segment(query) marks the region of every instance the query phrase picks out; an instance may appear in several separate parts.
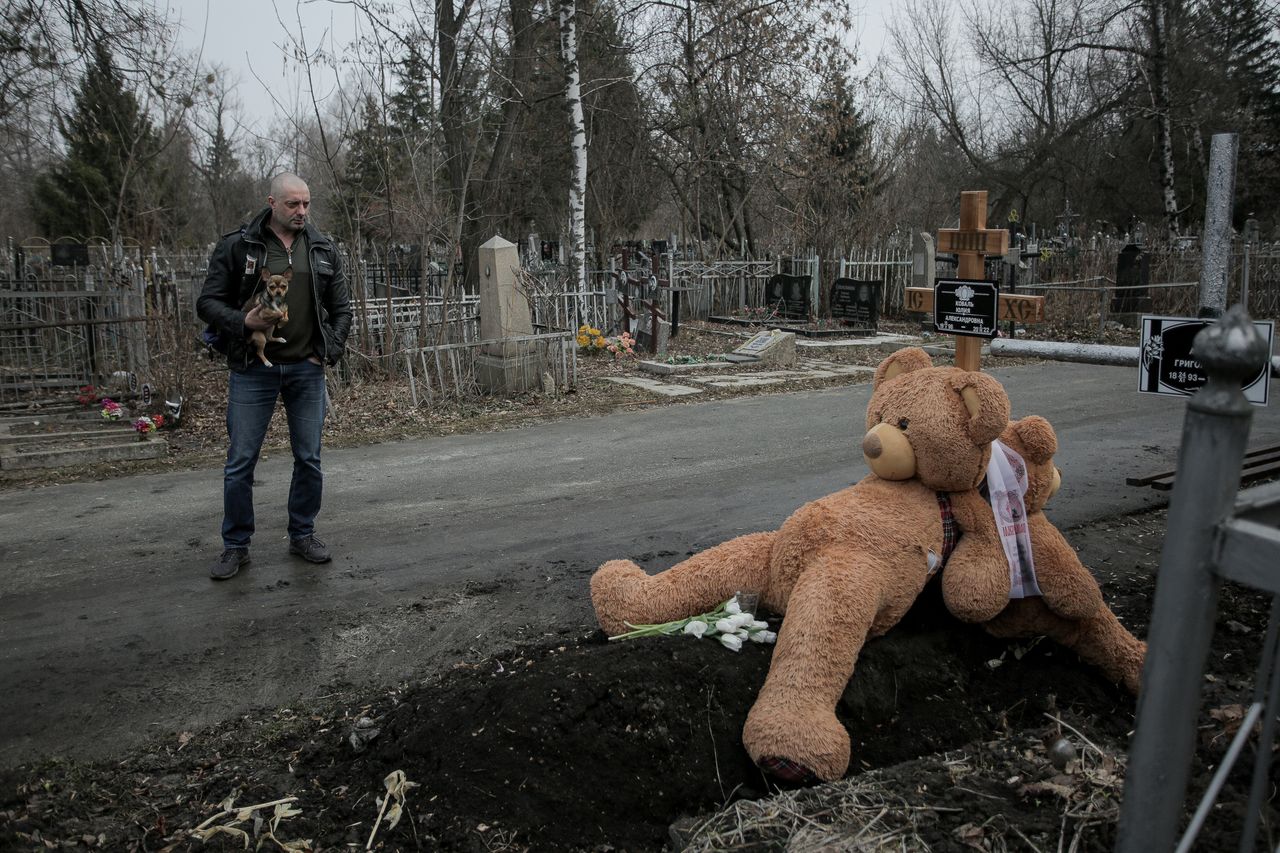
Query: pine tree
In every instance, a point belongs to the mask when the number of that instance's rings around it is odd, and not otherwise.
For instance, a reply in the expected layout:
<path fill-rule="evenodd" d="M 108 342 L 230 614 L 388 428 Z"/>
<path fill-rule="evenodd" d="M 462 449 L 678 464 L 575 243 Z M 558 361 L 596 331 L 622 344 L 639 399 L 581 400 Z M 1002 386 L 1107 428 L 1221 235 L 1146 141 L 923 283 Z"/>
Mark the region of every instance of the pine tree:
<path fill-rule="evenodd" d="M 1202 137 L 1219 132 L 1240 133 L 1236 215 L 1237 224 L 1250 215 L 1269 217 L 1274 226 L 1273 199 L 1280 190 L 1280 91 L 1276 88 L 1280 77 L 1280 44 L 1277 40 L 1272 4 L 1257 0 L 1211 0 L 1197 5 L 1193 21 L 1196 44 L 1196 80 L 1201 94 L 1196 112 Z"/>
<path fill-rule="evenodd" d="M 36 180 L 32 202 L 37 224 L 46 236 L 55 237 L 65 235 L 106 236 L 113 242 L 140 229 L 145 204 L 139 193 L 139 174 L 159 151 L 158 135 L 114 66 L 109 50 L 99 43 L 83 78 L 71 114 L 59 117 L 59 128 L 67 148 L 66 156 Z"/>

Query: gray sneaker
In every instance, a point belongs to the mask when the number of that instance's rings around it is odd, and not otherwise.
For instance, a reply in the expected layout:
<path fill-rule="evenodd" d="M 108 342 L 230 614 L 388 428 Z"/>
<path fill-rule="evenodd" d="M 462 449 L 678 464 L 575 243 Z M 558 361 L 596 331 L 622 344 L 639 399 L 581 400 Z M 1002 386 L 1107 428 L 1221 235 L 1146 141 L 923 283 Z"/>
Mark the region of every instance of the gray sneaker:
<path fill-rule="evenodd" d="M 238 572 L 240 568 L 248 564 L 250 560 L 248 548 L 230 548 L 224 550 L 216 563 L 210 567 L 210 578 L 217 580 L 225 580 L 234 577 Z"/>
<path fill-rule="evenodd" d="M 300 557 L 312 563 L 327 563 L 332 559 L 331 554 L 323 542 L 313 535 L 309 535 L 304 537 L 290 540 L 289 553 Z"/>

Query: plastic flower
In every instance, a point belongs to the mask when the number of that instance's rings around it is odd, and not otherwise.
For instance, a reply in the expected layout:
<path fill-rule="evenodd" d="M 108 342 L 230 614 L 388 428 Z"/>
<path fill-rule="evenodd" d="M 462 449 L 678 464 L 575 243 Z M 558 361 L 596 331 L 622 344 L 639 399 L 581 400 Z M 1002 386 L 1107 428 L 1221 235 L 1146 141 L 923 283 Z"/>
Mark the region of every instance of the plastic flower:
<path fill-rule="evenodd" d="M 153 419 L 147 416 L 142 416 L 135 420 L 132 425 L 134 429 L 142 435 L 145 435 L 156 430 L 157 426 Z"/>
<path fill-rule="evenodd" d="M 87 406 L 92 405 L 96 399 L 96 388 L 92 385 L 85 385 L 80 388 L 77 398 L 78 405 Z"/>
<path fill-rule="evenodd" d="M 122 414 L 122 408 L 120 404 L 108 398 L 102 398 L 101 402 L 102 406 L 101 411 L 101 415 L 104 419 L 111 420 L 117 420 L 121 418 Z"/>
<path fill-rule="evenodd" d="M 158 415 L 152 416 L 152 420 L 157 430 L 158 429 L 163 428 L 166 422 L 165 416 L 157 414 Z"/>

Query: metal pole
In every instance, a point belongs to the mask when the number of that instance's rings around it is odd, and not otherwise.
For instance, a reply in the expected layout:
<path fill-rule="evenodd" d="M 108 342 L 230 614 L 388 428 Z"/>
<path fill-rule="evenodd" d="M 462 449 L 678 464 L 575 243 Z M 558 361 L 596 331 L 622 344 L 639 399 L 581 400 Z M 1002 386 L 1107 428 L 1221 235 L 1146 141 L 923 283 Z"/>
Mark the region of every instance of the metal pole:
<path fill-rule="evenodd" d="M 1193 754 L 1202 680 L 1215 620 L 1219 582 L 1211 567 L 1217 525 L 1232 513 L 1253 410 L 1240 390 L 1240 382 L 1266 362 L 1266 345 L 1241 306 L 1236 306 L 1197 336 L 1192 351 L 1210 376 L 1207 384 L 1188 402 L 1157 586 L 1134 737 L 1131 747 L 1116 844 L 1118 853 L 1165 853 L 1172 850 L 1183 815 L 1190 763 Z"/>
<path fill-rule="evenodd" d="M 1211 145 L 1202 253 L 1202 267 L 1200 279 L 1200 301 L 1198 317 L 1220 317 L 1227 308 L 1227 290 L 1231 251 L 1231 228 L 1238 143 L 1238 134 L 1214 134 L 1211 140 Z"/>

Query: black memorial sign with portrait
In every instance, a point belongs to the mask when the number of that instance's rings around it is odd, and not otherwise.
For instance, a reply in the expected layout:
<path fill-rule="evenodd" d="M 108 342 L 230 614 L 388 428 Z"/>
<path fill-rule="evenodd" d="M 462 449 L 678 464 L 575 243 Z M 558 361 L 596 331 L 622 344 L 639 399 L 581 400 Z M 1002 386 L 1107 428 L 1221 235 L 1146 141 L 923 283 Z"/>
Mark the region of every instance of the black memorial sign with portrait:
<path fill-rule="evenodd" d="M 798 275 L 775 274 L 765 284 L 765 305 L 784 317 L 799 319 L 807 319 L 811 313 L 810 298 L 811 277 Z"/>
<path fill-rule="evenodd" d="M 996 281 L 976 280 L 940 279 L 934 285 L 934 323 L 937 331 L 960 336 L 994 338 L 997 333 L 996 323 L 999 300 L 999 289 Z"/>
<path fill-rule="evenodd" d="M 831 318 L 872 328 L 877 328 L 883 283 L 879 281 L 862 281 L 844 278 L 839 278 L 833 282 L 830 298 Z"/>
<path fill-rule="evenodd" d="M 50 245 L 50 261 L 53 266 L 89 266 L 88 245 L 80 243 L 59 242 Z"/>
<path fill-rule="evenodd" d="M 560 245 L 558 241 L 541 241 L 541 258 L 543 261 L 558 262 L 559 258 Z"/>

